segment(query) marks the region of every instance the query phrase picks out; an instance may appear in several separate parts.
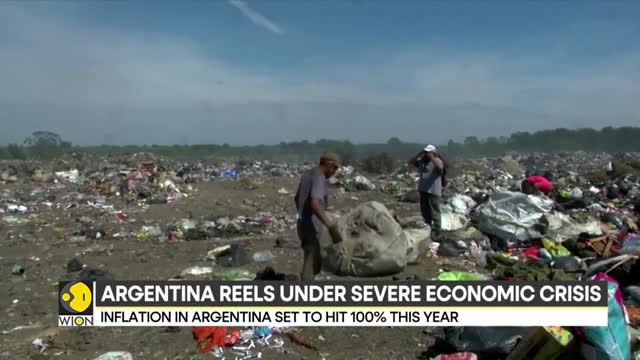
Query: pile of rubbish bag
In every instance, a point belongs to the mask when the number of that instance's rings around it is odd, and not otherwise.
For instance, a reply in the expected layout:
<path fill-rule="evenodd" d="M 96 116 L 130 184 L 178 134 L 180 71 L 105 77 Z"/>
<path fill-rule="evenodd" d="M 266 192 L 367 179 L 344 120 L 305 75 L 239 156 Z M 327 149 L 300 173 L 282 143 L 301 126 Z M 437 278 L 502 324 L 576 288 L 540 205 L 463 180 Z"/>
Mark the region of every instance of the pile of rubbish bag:
<path fill-rule="evenodd" d="M 425 357 L 431 359 L 483 359 L 514 358 L 515 354 L 523 354 L 520 344 L 533 338 L 556 341 L 560 333 L 564 340 L 554 344 L 556 353 L 566 352 L 572 356 L 600 353 L 607 358 L 629 359 L 631 355 L 627 326 L 633 325 L 620 314 L 635 313 L 640 324 L 640 285 L 636 280 L 639 274 L 640 238 L 637 233 L 640 210 L 640 168 L 625 164 L 632 159 L 637 165 L 638 154 L 611 155 L 576 152 L 549 154 L 510 154 L 497 158 L 465 160 L 457 164 L 461 172 L 450 178 L 442 200 L 442 232 L 437 239 L 431 239 L 430 229 L 421 219 L 418 208 L 419 194 L 416 190 L 418 175 L 415 169 L 401 168 L 393 173 L 366 178 L 352 167 L 342 167 L 333 184 L 349 192 L 376 191 L 392 195 L 405 208 L 413 207 L 418 214 L 400 219 L 381 203 L 369 202 L 361 204 L 337 219 L 337 225 L 343 241 L 335 245 L 326 232 L 321 238 L 324 269 L 339 276 L 369 277 L 396 274 L 428 257 L 430 248 L 432 256 L 446 258 L 465 257 L 489 274 L 449 271 L 436 276 L 440 280 L 558 280 L 607 281 L 611 290 L 625 301 L 610 302 L 610 323 L 608 328 L 573 329 L 551 328 L 464 328 L 446 329 L 443 336 L 444 348 Z M 528 195 L 521 192 L 521 183 L 528 175 L 541 174 L 556 168 L 553 180 L 554 192 L 549 195 Z M 573 346 L 569 346 L 565 339 L 573 339 Z"/>
<path fill-rule="evenodd" d="M 384 205 L 378 202 L 368 202 L 362 204 L 337 220 L 337 227 L 342 239 L 340 243 L 334 244 L 328 232 L 324 232 L 320 240 L 323 251 L 323 265 L 327 271 L 339 275 L 344 275 L 364 277 L 381 276 L 392 274 L 402 271 L 407 265 L 418 262 L 420 255 L 428 247 L 429 231 L 420 229 L 404 230 Z"/>
<path fill-rule="evenodd" d="M 636 347 L 640 334 L 636 329 L 640 324 L 639 240 L 640 200 L 638 196 L 640 169 L 618 163 L 609 155 L 576 153 L 572 154 L 535 154 L 513 155 L 497 159 L 468 160 L 466 171 L 450 181 L 451 185 L 444 197 L 442 219 L 444 233 L 430 245 L 434 256 L 449 258 L 463 257 L 472 259 L 495 280 L 555 281 L 560 280 L 605 281 L 609 289 L 609 326 L 582 328 L 561 328 L 557 327 L 531 328 L 468 327 L 444 328 L 435 344 L 421 355 L 422 359 L 575 359 L 628 359 L 640 357 L 640 349 Z M 554 192 L 546 196 L 539 194 L 528 195 L 521 192 L 520 185 L 526 175 L 539 174 L 549 169 L 559 169 L 553 178 Z M 484 274 L 456 272 L 445 272 L 438 275 L 437 280 L 483 280 Z M 575 159 L 588 156 L 588 161 L 582 162 Z M 452 221 L 452 215 L 460 216 L 461 220 Z"/>

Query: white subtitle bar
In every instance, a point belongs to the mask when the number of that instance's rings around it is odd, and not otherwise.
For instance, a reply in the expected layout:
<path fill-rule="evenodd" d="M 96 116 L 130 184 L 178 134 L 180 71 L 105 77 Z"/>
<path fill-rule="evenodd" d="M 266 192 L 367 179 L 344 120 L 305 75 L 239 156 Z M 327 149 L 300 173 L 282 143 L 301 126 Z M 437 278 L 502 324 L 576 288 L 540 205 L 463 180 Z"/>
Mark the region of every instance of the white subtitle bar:
<path fill-rule="evenodd" d="M 326 327 L 349 326 L 361 327 L 394 326 L 607 326 L 607 307 L 579 308 L 533 308 L 529 307 L 503 308 L 422 308 L 408 309 L 343 309 L 276 309 L 255 310 L 242 308 L 224 309 L 155 309 L 151 308 L 125 309 L 94 307 L 93 326 L 141 326 L 145 327 L 186 326 L 321 326 Z"/>

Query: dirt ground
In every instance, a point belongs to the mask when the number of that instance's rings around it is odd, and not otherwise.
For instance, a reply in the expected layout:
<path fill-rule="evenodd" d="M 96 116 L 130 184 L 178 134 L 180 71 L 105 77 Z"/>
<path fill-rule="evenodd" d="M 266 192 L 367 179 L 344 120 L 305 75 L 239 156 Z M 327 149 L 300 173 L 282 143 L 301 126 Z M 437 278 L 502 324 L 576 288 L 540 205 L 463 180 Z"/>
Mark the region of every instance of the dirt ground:
<path fill-rule="evenodd" d="M 191 217 L 199 220 L 214 219 L 220 216 L 254 215 L 264 211 L 276 215 L 284 213 L 294 216 L 293 197 L 297 179 L 271 178 L 254 190 L 245 190 L 238 182 L 217 182 L 196 184 L 191 197 L 170 204 L 151 205 L 146 210 L 136 207 L 125 209 L 130 221 L 120 224 L 98 210 L 85 208 L 57 209 L 44 208 L 26 224 L 0 224 L 0 261 L 3 270 L 0 276 L 0 331 L 7 331 L 19 326 L 33 324 L 37 326 L 0 335 L 0 359 L 92 359 L 107 351 L 130 351 L 135 359 L 214 359 L 213 354 L 198 354 L 189 328 L 172 329 L 160 328 L 58 328 L 57 323 L 57 282 L 70 277 L 65 268 L 66 263 L 75 256 L 88 266 L 110 271 L 117 280 L 166 280 L 180 274 L 186 268 L 196 265 L 212 265 L 205 260 L 206 252 L 217 246 L 238 241 L 233 239 L 170 242 L 156 238 L 137 239 L 133 236 L 112 237 L 116 233 L 134 233 L 144 225 L 164 225 L 177 220 Z M 318 347 L 319 351 L 308 350 L 285 339 L 285 345 L 280 350 L 264 348 L 262 359 L 414 359 L 432 343 L 434 329 L 419 328 L 339 328 L 297 328 L 299 336 Z M 256 272 L 270 264 L 278 272 L 298 274 L 301 266 L 302 250 L 274 247 L 276 238 L 297 241 L 295 231 L 289 230 L 282 233 L 256 237 L 241 241 L 251 252 L 268 248 L 276 257 L 269 263 L 251 263 L 243 268 Z M 417 214 L 417 205 L 399 203 L 388 195 L 372 191 L 343 194 L 330 200 L 331 210 L 345 210 L 367 200 L 379 200 L 400 215 Z M 441 270 L 469 270 L 472 264 L 460 259 L 425 258 L 422 264 L 407 268 L 400 278 L 415 275 L 422 279 L 431 279 Z M 72 234 L 83 214 L 107 223 L 106 236 L 98 240 L 72 241 Z M 42 354 L 31 345 L 35 338 L 41 338 L 48 345 Z M 11 266 L 22 263 L 26 272 L 22 275 L 11 275 Z M 20 193 L 9 185 L 0 185 L 0 190 L 6 193 Z M 289 191 L 289 195 L 278 194 L 277 190 L 283 187 Z M 323 273 L 319 279 L 336 278 Z M 216 265 L 215 271 L 227 269 Z M 59 193 L 69 193 L 68 188 Z"/>

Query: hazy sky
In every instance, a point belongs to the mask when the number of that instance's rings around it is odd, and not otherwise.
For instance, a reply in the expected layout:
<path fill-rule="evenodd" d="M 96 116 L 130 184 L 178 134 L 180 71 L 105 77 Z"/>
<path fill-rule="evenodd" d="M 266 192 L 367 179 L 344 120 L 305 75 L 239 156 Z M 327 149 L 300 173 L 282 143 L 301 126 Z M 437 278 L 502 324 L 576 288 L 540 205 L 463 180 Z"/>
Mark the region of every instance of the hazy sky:
<path fill-rule="evenodd" d="M 0 143 L 20 142 L 34 130 L 52 130 L 76 144 L 209 143 L 251 144 L 324 138 L 349 139 L 356 142 L 385 141 L 393 135 L 409 141 L 442 143 L 451 137 L 505 135 L 515 131 L 559 127 L 591 127 L 640 125 L 640 1 L 421 1 L 346 0 L 82 1 L 3 1 L 0 5 Z"/>

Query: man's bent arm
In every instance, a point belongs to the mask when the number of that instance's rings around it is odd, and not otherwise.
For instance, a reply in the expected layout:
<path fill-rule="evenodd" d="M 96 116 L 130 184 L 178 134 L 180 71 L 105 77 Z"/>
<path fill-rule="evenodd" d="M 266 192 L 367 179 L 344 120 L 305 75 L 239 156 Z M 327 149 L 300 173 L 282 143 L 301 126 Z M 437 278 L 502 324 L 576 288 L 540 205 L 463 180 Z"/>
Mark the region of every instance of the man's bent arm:
<path fill-rule="evenodd" d="M 438 171 L 438 172 L 442 172 L 444 167 L 443 164 L 442 160 L 440 159 L 436 156 L 434 156 L 431 161 L 433 162 L 434 166 Z"/>
<path fill-rule="evenodd" d="M 330 221 L 322 207 L 319 199 L 315 197 L 311 197 L 310 200 L 310 206 L 314 215 L 316 215 L 321 222 L 326 226 L 329 227 L 332 225 Z"/>

